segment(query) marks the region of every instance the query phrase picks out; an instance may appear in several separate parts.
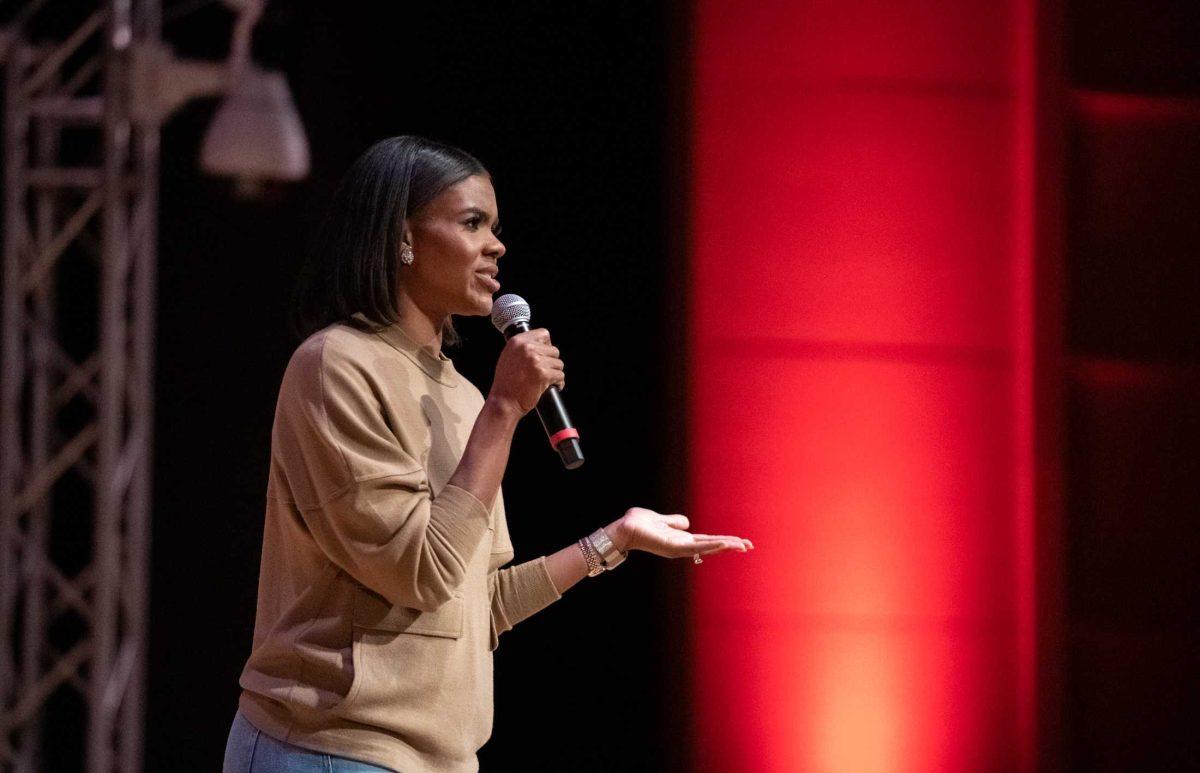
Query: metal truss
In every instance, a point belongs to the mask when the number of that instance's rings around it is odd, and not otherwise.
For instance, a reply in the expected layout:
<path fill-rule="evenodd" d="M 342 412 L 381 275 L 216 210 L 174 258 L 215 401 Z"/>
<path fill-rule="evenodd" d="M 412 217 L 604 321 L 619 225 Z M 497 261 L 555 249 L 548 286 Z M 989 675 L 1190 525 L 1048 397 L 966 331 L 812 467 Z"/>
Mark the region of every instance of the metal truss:
<path fill-rule="evenodd" d="M 27 38 L 37 15 L 79 13 L 82 2 L 32 0 L 3 28 L 0 49 L 4 70 L 4 200 L 0 402 L 0 770 L 44 770 L 47 755 L 84 754 L 78 765 L 92 771 L 138 771 L 142 766 L 151 464 L 158 153 L 158 123 L 138 119 L 133 103 L 134 53 L 141 43 L 157 44 L 160 36 L 160 2 L 143 0 L 102 0 L 70 30 L 49 40 Z"/>

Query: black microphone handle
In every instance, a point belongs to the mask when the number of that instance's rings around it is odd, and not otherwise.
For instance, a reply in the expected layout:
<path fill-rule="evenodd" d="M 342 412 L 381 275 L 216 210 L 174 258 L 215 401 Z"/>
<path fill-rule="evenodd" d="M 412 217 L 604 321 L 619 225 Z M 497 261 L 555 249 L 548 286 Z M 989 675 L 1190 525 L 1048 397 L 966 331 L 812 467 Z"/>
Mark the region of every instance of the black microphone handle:
<path fill-rule="evenodd" d="M 554 436 L 564 430 L 574 429 L 558 388 L 552 385 L 543 393 L 536 406 L 537 413 L 547 436 L 567 469 L 576 469 L 584 463 L 584 457 L 578 436 L 564 438 L 554 443 Z M 527 322 L 520 321 L 510 324 L 503 333 L 507 339 L 531 329 Z"/>

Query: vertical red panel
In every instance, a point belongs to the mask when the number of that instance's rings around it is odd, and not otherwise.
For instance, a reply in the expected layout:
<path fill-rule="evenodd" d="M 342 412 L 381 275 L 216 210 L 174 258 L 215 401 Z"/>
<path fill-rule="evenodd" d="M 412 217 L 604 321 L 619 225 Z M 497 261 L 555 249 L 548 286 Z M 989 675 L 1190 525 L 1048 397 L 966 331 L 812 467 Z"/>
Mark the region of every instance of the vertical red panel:
<path fill-rule="evenodd" d="M 746 534 L 759 548 L 750 556 L 710 561 L 695 569 L 693 591 L 698 769 L 706 770 L 801 771 L 1010 770 L 1030 764 L 1031 595 L 1028 373 L 1030 246 L 1027 148 L 1022 145 L 1020 14 L 1016 3 L 803 0 L 749 3 L 701 0 L 695 4 L 691 215 L 690 424 L 693 516 L 697 529 Z"/>

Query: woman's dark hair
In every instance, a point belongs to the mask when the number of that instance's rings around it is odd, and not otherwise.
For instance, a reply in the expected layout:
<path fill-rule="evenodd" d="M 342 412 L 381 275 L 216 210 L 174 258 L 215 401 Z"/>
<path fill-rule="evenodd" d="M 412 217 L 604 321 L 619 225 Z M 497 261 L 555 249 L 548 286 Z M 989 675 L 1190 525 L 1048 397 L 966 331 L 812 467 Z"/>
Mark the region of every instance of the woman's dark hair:
<path fill-rule="evenodd" d="M 366 150 L 341 178 L 297 286 L 293 322 L 296 331 L 302 338 L 332 323 L 349 321 L 353 314 L 362 313 L 372 324 L 383 326 L 397 322 L 398 256 L 402 222 L 447 188 L 473 175 L 489 175 L 483 164 L 465 151 L 415 136 L 398 136 L 379 141 Z M 457 335 L 448 319 L 443 334 L 443 344 L 457 343 Z"/>

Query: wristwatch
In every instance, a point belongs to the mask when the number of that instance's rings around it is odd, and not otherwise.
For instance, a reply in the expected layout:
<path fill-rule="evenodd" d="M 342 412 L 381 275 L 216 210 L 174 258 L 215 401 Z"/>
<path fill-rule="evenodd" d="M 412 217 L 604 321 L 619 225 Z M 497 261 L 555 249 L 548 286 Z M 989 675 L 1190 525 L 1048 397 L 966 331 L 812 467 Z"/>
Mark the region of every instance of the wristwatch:
<path fill-rule="evenodd" d="M 627 552 L 620 551 L 602 527 L 589 536 L 588 539 L 598 555 L 604 570 L 613 570 L 627 558 Z"/>

